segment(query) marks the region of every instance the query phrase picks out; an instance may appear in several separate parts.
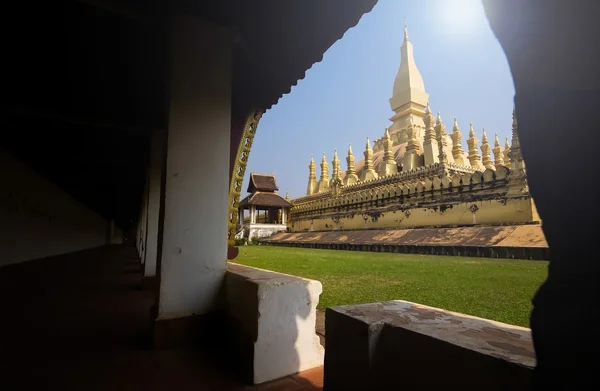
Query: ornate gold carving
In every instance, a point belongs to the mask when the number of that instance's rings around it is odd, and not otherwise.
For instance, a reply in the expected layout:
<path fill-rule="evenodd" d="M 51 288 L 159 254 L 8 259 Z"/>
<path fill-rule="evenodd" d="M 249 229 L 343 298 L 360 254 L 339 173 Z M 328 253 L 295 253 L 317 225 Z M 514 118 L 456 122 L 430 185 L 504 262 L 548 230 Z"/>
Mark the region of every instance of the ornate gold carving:
<path fill-rule="evenodd" d="M 243 130 L 235 160 L 232 169 L 232 173 L 229 191 L 228 229 L 228 245 L 233 246 L 236 232 L 238 215 L 238 210 L 243 181 L 248 160 L 255 135 L 257 130 L 258 124 L 264 112 L 256 110 L 249 115 Z"/>

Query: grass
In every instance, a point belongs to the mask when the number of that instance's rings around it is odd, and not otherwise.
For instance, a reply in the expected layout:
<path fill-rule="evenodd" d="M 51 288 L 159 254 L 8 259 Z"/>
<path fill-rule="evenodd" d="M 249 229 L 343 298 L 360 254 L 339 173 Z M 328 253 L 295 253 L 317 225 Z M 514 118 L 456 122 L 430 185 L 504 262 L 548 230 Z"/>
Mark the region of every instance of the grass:
<path fill-rule="evenodd" d="M 318 308 L 322 310 L 331 306 L 365 303 L 401 299 L 521 326 L 528 327 L 532 296 L 546 277 L 547 262 L 536 261 L 443 256 L 325 250 L 267 246 L 242 246 L 235 262 L 251 266 L 318 280 L 324 285 Z"/>

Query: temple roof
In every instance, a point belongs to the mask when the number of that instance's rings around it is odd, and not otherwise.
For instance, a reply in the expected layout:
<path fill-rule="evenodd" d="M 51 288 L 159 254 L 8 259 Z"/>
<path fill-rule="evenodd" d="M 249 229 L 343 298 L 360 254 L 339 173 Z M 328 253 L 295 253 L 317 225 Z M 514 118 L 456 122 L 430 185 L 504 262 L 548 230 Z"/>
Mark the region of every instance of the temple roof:
<path fill-rule="evenodd" d="M 275 192 L 279 189 L 276 183 L 275 176 L 271 175 L 259 174 L 251 173 L 250 178 L 249 185 L 247 190 L 249 193 L 260 192 Z"/>
<path fill-rule="evenodd" d="M 394 145 L 392 148 L 394 155 L 395 160 L 399 166 L 402 162 L 405 152 L 407 143 L 405 142 L 403 143 Z M 383 160 L 384 152 L 385 151 L 381 150 L 373 153 L 373 162 L 374 168 L 378 173 Z M 355 167 L 356 173 L 359 177 L 361 176 L 365 165 L 364 159 L 363 159 L 355 163 Z M 447 156 L 452 156 L 452 143 L 451 139 L 449 135 L 447 135 L 448 139 L 448 144 L 445 149 Z M 419 142 L 419 147 L 417 151 L 418 154 L 422 156 L 423 152 L 421 142 Z M 345 176 L 345 172 L 342 173 L 342 180 Z"/>
<path fill-rule="evenodd" d="M 239 205 L 242 208 L 250 205 L 270 207 L 286 208 L 290 208 L 292 205 L 282 197 L 275 193 L 269 192 L 263 192 L 257 191 L 242 200 Z"/>

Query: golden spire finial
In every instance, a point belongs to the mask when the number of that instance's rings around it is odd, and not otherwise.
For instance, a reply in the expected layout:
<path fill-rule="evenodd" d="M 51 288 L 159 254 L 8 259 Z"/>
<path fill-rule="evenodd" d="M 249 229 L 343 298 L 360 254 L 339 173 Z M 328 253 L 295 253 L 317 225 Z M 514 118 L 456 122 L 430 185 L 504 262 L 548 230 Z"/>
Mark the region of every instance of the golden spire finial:
<path fill-rule="evenodd" d="M 483 168 L 482 164 L 481 157 L 478 152 L 478 141 L 475 136 L 474 127 L 472 122 L 470 123 L 469 138 L 467 141 L 468 147 L 468 155 L 467 157 L 472 167 L 479 169 Z"/>
<path fill-rule="evenodd" d="M 504 165 L 510 167 L 511 159 L 510 161 L 510 156 L 511 146 L 510 148 L 508 137 L 506 137 L 505 141 L 505 145 L 504 149 L 503 154 Z"/>
<path fill-rule="evenodd" d="M 481 148 L 480 146 L 482 153 L 482 163 L 485 168 L 495 169 L 491 158 L 490 151 L 490 147 L 485 129 L 484 127 L 483 129 L 482 140 Z"/>
<path fill-rule="evenodd" d="M 495 133 L 495 139 L 493 151 L 494 157 L 494 164 L 496 168 L 505 164 L 503 156 L 503 151 L 500 144 L 499 138 L 497 133 Z"/>
<path fill-rule="evenodd" d="M 289 191 L 287 188 L 286 191 L 285 199 L 288 200 L 290 199 L 289 192 Z"/>
<path fill-rule="evenodd" d="M 408 33 L 406 17 L 404 19 L 404 40 L 407 41 L 409 40 Z"/>
<path fill-rule="evenodd" d="M 307 188 L 307 195 L 311 195 L 315 193 L 317 184 L 316 181 L 316 166 L 314 160 L 313 154 L 311 154 L 311 157 L 309 165 L 309 180 Z"/>
<path fill-rule="evenodd" d="M 369 137 L 367 137 L 366 148 L 363 154 L 365 158 L 363 171 L 361 175 L 361 180 L 366 180 L 370 179 L 377 178 L 377 175 L 374 169 L 373 162 L 372 157 L 373 159 L 373 149 L 372 151 Z"/>
<path fill-rule="evenodd" d="M 328 164 L 325 152 L 323 152 L 322 162 L 320 163 L 321 169 L 321 181 L 326 180 L 328 180 L 329 175 L 329 171 Z"/>
<path fill-rule="evenodd" d="M 462 134 L 460 131 L 458 123 L 456 116 L 455 115 L 453 129 L 451 137 L 453 144 L 452 150 L 452 154 L 454 159 L 454 162 L 461 165 L 465 164 L 464 153 L 462 149 Z"/>
<path fill-rule="evenodd" d="M 334 159 L 337 159 L 338 158 L 337 149 L 338 148 L 334 148 Z"/>
<path fill-rule="evenodd" d="M 442 123 L 442 121 L 441 116 L 439 110 L 437 113 L 436 123 Z"/>
<path fill-rule="evenodd" d="M 390 138 L 389 129 L 390 128 L 386 127 L 384 133 L 384 137 L 386 138 Z"/>
<path fill-rule="evenodd" d="M 349 184 L 356 183 L 358 180 L 358 176 L 357 178 L 354 163 L 354 157 L 352 149 L 351 143 L 349 143 L 348 154 L 347 158 L 346 156 L 347 168 L 346 175 L 344 181 L 345 184 Z"/>

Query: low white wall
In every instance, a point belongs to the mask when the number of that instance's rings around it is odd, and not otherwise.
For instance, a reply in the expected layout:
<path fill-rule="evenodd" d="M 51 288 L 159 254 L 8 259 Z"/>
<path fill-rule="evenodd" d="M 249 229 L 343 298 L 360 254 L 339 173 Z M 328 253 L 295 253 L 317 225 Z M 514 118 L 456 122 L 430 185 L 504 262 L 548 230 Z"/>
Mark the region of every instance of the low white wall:
<path fill-rule="evenodd" d="M 6 151 L 0 149 L 0 267 L 11 264 L 101 246 L 106 243 L 107 221 L 80 203 Z"/>
<path fill-rule="evenodd" d="M 235 330 L 241 338 L 240 343 L 250 345 L 249 354 L 252 358 L 247 364 L 252 366 L 253 383 L 258 384 L 323 365 L 324 350 L 315 331 L 316 321 L 316 309 L 322 289 L 320 281 L 311 280 L 230 263 L 228 267 L 225 281 L 225 303 L 227 314 L 241 330 Z"/>

